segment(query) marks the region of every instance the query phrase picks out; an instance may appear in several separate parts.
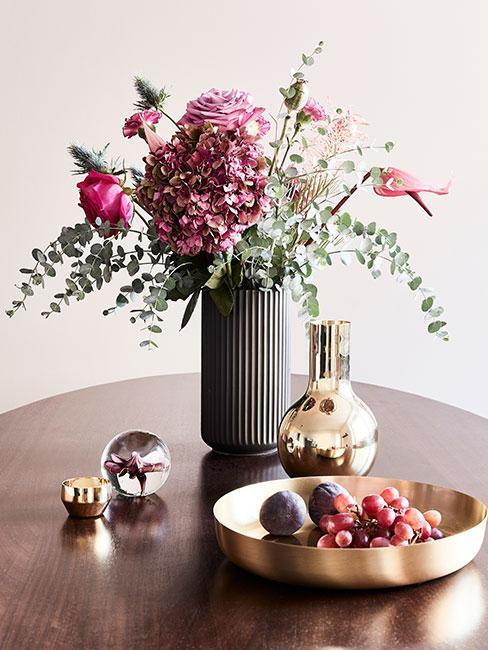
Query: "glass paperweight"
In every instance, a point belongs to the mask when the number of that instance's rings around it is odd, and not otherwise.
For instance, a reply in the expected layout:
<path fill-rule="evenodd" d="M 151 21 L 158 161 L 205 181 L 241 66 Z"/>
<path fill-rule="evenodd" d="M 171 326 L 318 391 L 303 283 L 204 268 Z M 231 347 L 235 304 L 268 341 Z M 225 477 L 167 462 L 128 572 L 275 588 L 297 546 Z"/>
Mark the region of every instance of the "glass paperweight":
<path fill-rule="evenodd" d="M 119 494 L 130 497 L 146 496 L 154 493 L 164 484 L 168 477 L 170 471 L 171 459 L 168 447 L 157 435 L 147 431 L 131 430 L 120 433 L 107 444 L 102 454 L 101 463 L 102 475 L 109 480 L 114 488 Z"/>

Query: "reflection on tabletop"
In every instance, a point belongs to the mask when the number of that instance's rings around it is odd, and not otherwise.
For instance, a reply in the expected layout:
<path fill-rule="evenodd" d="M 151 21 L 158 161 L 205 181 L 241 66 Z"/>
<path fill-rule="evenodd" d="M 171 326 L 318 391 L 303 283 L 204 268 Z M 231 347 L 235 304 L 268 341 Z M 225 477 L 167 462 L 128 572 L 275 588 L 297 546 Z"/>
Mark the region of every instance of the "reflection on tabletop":
<path fill-rule="evenodd" d="M 286 642 L 286 634 L 296 622 L 307 647 L 326 645 L 350 647 L 409 647 L 420 643 L 422 647 L 449 644 L 467 644 L 484 618 L 485 604 L 481 577 L 474 562 L 456 573 L 423 585 L 392 589 L 359 591 L 323 590 L 294 587 L 260 578 L 238 568 L 227 560 L 223 560 L 215 574 L 211 588 L 210 613 L 214 616 L 235 608 L 243 620 L 256 620 L 261 610 L 273 615 L 269 607 L 276 608 L 276 615 L 289 622 L 289 628 L 284 624 L 282 629 L 273 627 L 268 629 L 271 635 L 267 643 L 279 647 Z M 226 624 L 222 619 L 215 624 Z"/>
<path fill-rule="evenodd" d="M 117 550 L 122 551 L 126 555 L 141 553 L 142 546 L 146 552 L 153 548 L 157 550 L 164 542 L 168 525 L 167 505 L 157 494 L 146 497 L 127 498 L 119 496 L 113 498 L 103 517 L 83 519 L 68 517 L 65 521 L 61 530 L 63 547 L 71 551 L 91 554 L 98 560 L 102 562 L 110 560 Z"/>

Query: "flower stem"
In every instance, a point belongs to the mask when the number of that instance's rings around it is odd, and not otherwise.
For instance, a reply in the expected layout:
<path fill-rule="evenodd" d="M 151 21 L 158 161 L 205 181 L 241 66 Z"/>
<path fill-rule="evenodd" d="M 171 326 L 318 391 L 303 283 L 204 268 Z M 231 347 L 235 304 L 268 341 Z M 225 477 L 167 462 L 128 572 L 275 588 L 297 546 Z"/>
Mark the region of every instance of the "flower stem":
<path fill-rule="evenodd" d="M 286 146 L 285 152 L 280 165 L 280 169 L 282 169 L 285 162 L 291 146 L 295 138 L 300 130 L 300 124 L 298 124 L 297 126 L 296 124 L 292 137 L 288 141 L 287 148 Z"/>
<path fill-rule="evenodd" d="M 335 215 L 341 208 L 348 199 L 358 190 L 358 184 L 352 187 L 349 193 L 341 199 L 331 211 L 331 215 Z M 364 175 L 360 185 L 362 185 L 370 176 L 370 172 L 368 172 Z M 313 242 L 313 238 L 309 238 L 305 244 L 305 247 L 309 245 Z"/>
<path fill-rule="evenodd" d="M 161 114 L 163 115 L 175 125 L 178 129 L 179 130 L 183 130 L 181 126 L 168 114 L 164 111 L 160 109 Z"/>
<path fill-rule="evenodd" d="M 136 207 L 134 207 L 134 211 L 145 224 L 148 229 L 150 228 L 149 223 L 142 214 L 138 211 Z"/>
<path fill-rule="evenodd" d="M 410 191 L 406 191 L 406 194 L 410 196 L 425 210 L 428 215 L 432 217 L 434 215 L 433 214 L 430 210 L 425 204 L 417 192 Z"/>
<path fill-rule="evenodd" d="M 289 120 L 291 119 L 291 115 L 287 114 L 284 119 L 282 131 L 278 141 L 280 144 L 276 147 L 272 161 L 269 172 L 269 176 L 271 176 L 274 170 L 279 152 L 281 148 L 282 142 L 286 132 Z"/>

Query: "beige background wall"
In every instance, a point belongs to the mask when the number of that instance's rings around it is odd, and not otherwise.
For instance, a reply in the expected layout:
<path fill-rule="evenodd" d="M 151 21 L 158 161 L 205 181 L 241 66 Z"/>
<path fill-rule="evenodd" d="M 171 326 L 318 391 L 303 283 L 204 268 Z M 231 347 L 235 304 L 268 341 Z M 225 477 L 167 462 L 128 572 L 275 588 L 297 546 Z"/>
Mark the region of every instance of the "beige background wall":
<path fill-rule="evenodd" d="M 426 395 L 488 416 L 485 369 L 488 361 L 486 334 L 486 117 L 488 113 L 486 86 L 486 3 L 473 1 L 413 0 L 406 4 L 381 1 L 358 2 L 200 2 L 187 0 L 183 3 L 108 1 L 65 2 L 53 0 L 47 3 L 4 2 L 2 22 L 1 180 L 2 188 L 1 304 L 8 307 L 19 267 L 29 264 L 30 250 L 57 235 L 61 225 L 82 219 L 66 146 L 72 139 L 99 146 L 111 141 L 113 151 L 135 162 L 144 151 L 141 141 L 124 141 L 119 130 L 134 101 L 130 77 L 139 72 L 172 88 L 169 110 L 179 117 L 186 101 L 212 86 L 249 88 L 259 103 L 275 111 L 279 100 L 277 91 L 304 50 L 310 49 L 322 37 L 326 42 L 325 53 L 310 75 L 313 93 L 319 100 L 328 96 L 361 112 L 371 124 L 371 135 L 382 143 L 391 138 L 397 145 L 388 162 L 438 183 L 455 180 L 451 197 L 427 197 L 436 217 L 430 219 L 408 199 L 383 200 L 367 194 L 353 198 L 350 209 L 367 220 L 377 220 L 397 231 L 402 245 L 413 252 L 414 265 L 447 307 L 452 343 L 444 344 L 427 335 L 420 312 L 408 288 L 396 285 L 388 275 L 374 282 L 358 264 L 346 269 L 339 265 L 318 277 L 323 316 L 349 318 L 353 324 L 352 370 L 355 378 Z M 197 371 L 199 364 L 199 313 L 183 333 L 177 333 L 182 311 L 178 306 L 167 312 L 166 331 L 157 353 L 145 353 L 138 348 L 139 335 L 124 313 L 104 319 L 99 312 L 114 301 L 117 284 L 45 322 L 39 314 L 59 285 L 58 278 L 15 319 L 0 318 L 1 411 L 46 396 L 88 385 L 153 374 Z M 296 321 L 293 330 L 293 370 L 306 371 L 306 346 L 301 322 Z"/>

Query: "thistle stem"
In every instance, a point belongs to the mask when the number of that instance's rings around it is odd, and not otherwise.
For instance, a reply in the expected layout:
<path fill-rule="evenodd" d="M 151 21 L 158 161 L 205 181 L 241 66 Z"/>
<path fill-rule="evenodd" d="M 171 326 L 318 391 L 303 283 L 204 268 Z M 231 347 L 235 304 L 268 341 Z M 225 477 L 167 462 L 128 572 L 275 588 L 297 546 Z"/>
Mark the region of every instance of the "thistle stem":
<path fill-rule="evenodd" d="M 178 129 L 179 130 L 183 130 L 181 126 L 168 114 L 164 111 L 160 109 L 159 109 L 162 115 L 164 116 L 174 124 Z"/>

